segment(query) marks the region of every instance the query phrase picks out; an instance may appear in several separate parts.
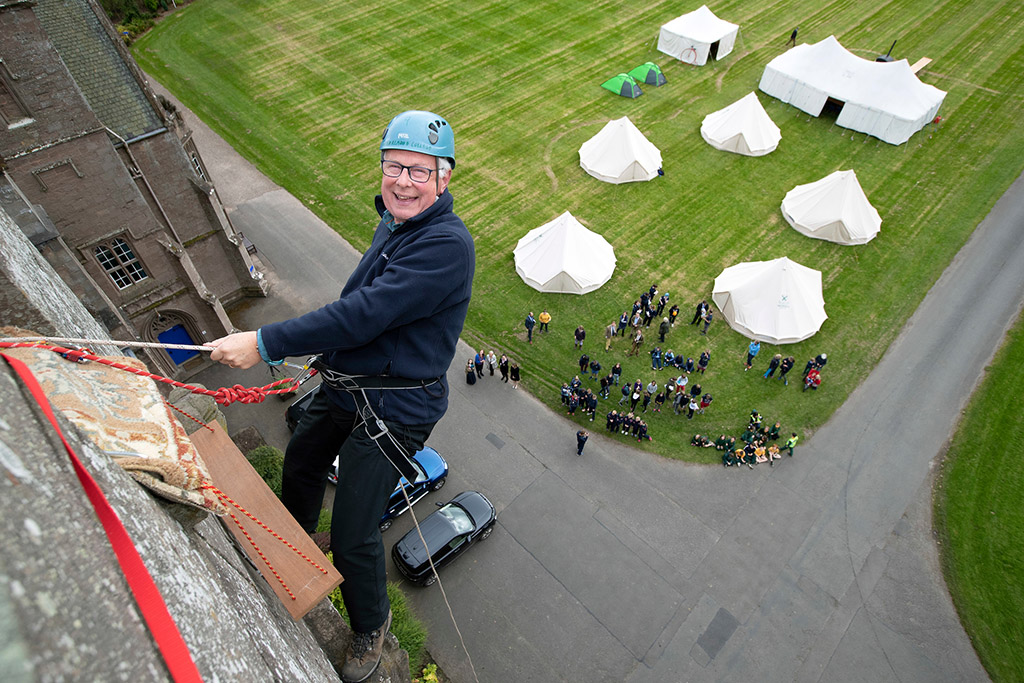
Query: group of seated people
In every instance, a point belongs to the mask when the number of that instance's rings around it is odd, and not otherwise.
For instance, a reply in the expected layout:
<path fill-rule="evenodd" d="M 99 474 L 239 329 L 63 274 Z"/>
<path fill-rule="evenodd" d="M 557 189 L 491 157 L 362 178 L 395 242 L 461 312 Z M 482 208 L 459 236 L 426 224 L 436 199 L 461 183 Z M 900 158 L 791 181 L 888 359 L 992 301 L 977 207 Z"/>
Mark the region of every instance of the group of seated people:
<path fill-rule="evenodd" d="M 653 440 L 648 431 L 648 427 L 645 421 L 634 415 L 633 412 L 620 412 L 613 410 L 607 414 L 606 429 L 613 434 L 619 433 L 636 438 L 638 442 L 646 440 L 651 441 Z"/>
<path fill-rule="evenodd" d="M 750 417 L 746 430 L 741 434 L 739 446 L 735 437 L 724 435 L 712 442 L 709 437 L 696 433 L 691 440 L 691 445 L 704 448 L 715 447 L 718 451 L 723 451 L 722 458 L 723 465 L 727 467 L 747 465 L 751 470 L 755 464 L 768 463 L 773 466 L 775 460 L 781 457 L 779 446 L 775 442 L 780 438 L 781 424 L 777 422 L 770 426 L 763 424 L 763 419 L 756 409 L 751 411 Z"/>

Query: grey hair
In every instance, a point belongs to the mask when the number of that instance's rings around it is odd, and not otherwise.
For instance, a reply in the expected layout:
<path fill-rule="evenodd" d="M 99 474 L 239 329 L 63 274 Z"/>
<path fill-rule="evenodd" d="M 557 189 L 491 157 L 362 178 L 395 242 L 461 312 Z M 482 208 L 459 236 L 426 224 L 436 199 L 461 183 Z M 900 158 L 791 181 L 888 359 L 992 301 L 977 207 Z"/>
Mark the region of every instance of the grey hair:
<path fill-rule="evenodd" d="M 443 179 L 449 176 L 452 170 L 452 165 L 447 157 L 436 157 L 437 163 L 437 170 L 439 179 Z"/>

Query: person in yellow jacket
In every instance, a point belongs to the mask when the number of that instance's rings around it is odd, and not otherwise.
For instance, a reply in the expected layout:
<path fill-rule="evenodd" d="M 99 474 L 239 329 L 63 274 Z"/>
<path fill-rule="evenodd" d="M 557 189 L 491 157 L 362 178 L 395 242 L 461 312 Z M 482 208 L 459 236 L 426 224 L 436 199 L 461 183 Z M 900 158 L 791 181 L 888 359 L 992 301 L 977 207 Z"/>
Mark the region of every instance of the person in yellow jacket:
<path fill-rule="evenodd" d="M 788 455 L 792 457 L 794 452 L 795 447 L 800 439 L 794 431 L 791 436 L 787 441 L 785 445 L 788 450 Z"/>
<path fill-rule="evenodd" d="M 545 309 L 538 315 L 538 321 L 540 324 L 539 332 L 548 332 L 548 325 L 551 320 L 551 316 Z"/>

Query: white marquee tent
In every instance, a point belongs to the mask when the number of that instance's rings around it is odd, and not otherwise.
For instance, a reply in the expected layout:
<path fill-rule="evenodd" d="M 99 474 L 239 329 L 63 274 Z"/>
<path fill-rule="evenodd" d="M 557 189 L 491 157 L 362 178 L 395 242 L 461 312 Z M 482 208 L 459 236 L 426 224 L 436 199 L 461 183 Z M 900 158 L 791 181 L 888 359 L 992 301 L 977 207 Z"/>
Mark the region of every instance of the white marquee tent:
<path fill-rule="evenodd" d="M 657 49 L 663 53 L 689 64 L 700 66 L 706 64 L 708 58 L 721 59 L 733 50 L 739 26 L 718 18 L 705 4 L 696 10 L 678 17 L 661 26 Z"/>
<path fill-rule="evenodd" d="M 741 263 L 727 268 L 715 279 L 712 298 L 732 328 L 749 338 L 775 344 L 795 343 L 808 338 L 816 333 L 827 318 L 824 308 L 821 273 L 783 257 L 770 261 Z"/>
<path fill-rule="evenodd" d="M 600 287 L 611 278 L 615 268 L 616 260 L 612 246 L 600 235 L 587 229 L 567 211 L 552 221 L 530 231 L 519 240 L 513 253 L 517 272 L 524 282 L 538 291 L 547 292 L 584 294 Z"/>
<path fill-rule="evenodd" d="M 786 194 L 781 206 L 782 213 L 791 226 L 807 236 L 847 245 L 865 244 L 875 237 L 880 230 L 881 220 L 879 213 L 870 203 L 852 170 L 835 172 L 813 183 L 796 186 Z"/>
<path fill-rule="evenodd" d="M 590 175 L 603 181 L 616 184 L 630 182 L 650 180 L 657 176 L 662 164 L 662 157 L 660 152 L 626 116 L 609 122 L 595 136 L 583 143 L 579 150 L 580 165 Z"/>
<path fill-rule="evenodd" d="M 816 44 L 801 44 L 776 57 L 765 68 L 758 86 L 762 91 L 817 117 L 829 99 L 837 101 L 842 107 L 836 121 L 838 125 L 871 135 L 891 144 L 901 145 L 936 116 L 946 93 L 919 80 L 905 59 L 893 62 L 875 62 L 860 58 L 847 51 L 832 35 Z"/>
<path fill-rule="evenodd" d="M 749 156 L 762 156 L 775 150 L 781 138 L 781 132 L 768 115 L 754 91 L 746 96 L 724 108 L 705 117 L 701 126 L 701 134 L 705 141 L 717 149 Z"/>

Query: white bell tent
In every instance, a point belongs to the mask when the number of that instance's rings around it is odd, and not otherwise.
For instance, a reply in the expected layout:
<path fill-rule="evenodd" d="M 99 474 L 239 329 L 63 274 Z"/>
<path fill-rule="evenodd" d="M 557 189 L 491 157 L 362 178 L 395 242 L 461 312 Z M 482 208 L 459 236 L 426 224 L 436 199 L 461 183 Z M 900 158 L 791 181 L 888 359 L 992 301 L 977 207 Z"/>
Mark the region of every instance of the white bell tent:
<path fill-rule="evenodd" d="M 662 157 L 660 152 L 626 116 L 609 122 L 595 136 L 583 143 L 579 149 L 580 165 L 590 175 L 605 182 L 616 184 L 650 180 L 656 177 L 662 165 Z"/>
<path fill-rule="evenodd" d="M 661 26 L 657 49 L 663 53 L 689 64 L 699 66 L 704 65 L 710 59 L 721 59 L 733 50 L 739 26 L 718 18 L 705 4 L 696 10 L 678 17 Z"/>
<path fill-rule="evenodd" d="M 854 170 L 835 172 L 815 182 L 795 187 L 787 193 L 781 205 L 783 215 L 793 228 L 810 237 L 848 245 L 866 244 L 878 234 L 881 224 L 880 215 L 869 201 L 858 181 Z"/>
<path fill-rule="evenodd" d="M 717 149 L 748 156 L 762 156 L 775 150 L 781 138 L 781 132 L 768 115 L 754 91 L 746 96 L 724 108 L 705 117 L 701 126 L 701 134 L 705 141 Z"/>
<path fill-rule="evenodd" d="M 612 246 L 600 235 L 588 229 L 566 211 L 552 221 L 530 231 L 518 241 L 513 253 L 517 272 L 526 284 L 541 292 L 584 294 L 599 288 L 610 279 L 615 269 L 616 259 Z"/>
<path fill-rule="evenodd" d="M 828 100 L 841 108 L 835 122 L 840 126 L 866 133 L 894 145 L 902 144 L 936 116 L 946 93 L 919 80 L 905 59 L 892 62 L 876 62 L 864 59 L 849 52 L 832 35 L 816 44 L 801 44 L 771 60 L 764 69 L 759 86 L 762 91 L 816 117 L 820 115 Z"/>
<path fill-rule="evenodd" d="M 769 261 L 743 263 L 726 268 L 714 281 L 712 298 L 731 327 L 748 338 L 775 344 L 795 343 L 808 338 L 816 333 L 827 318 L 824 308 L 821 273 L 783 257 Z"/>

